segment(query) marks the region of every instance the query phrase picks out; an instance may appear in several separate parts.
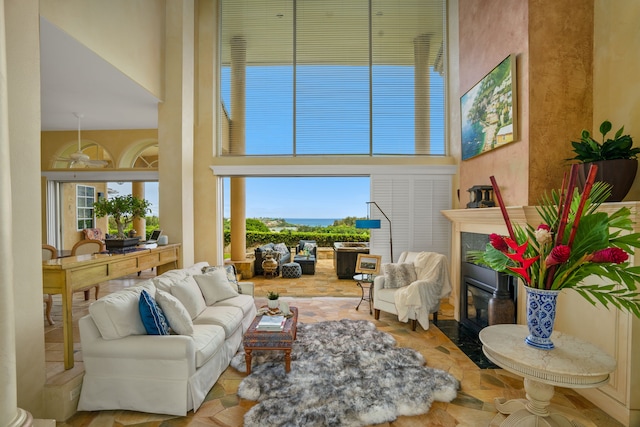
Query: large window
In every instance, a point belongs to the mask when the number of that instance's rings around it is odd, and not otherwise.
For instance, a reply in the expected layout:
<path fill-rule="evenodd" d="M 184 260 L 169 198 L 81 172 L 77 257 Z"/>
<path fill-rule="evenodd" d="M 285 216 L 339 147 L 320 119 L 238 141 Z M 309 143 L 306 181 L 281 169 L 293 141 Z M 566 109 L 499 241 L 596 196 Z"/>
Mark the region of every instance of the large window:
<path fill-rule="evenodd" d="M 221 121 L 221 150 L 223 154 L 242 155 L 445 155 L 445 103 L 443 71 L 445 0 L 221 0 L 221 94 L 223 107 Z"/>
<path fill-rule="evenodd" d="M 77 230 L 80 231 L 86 228 L 94 228 L 94 209 L 93 205 L 95 201 L 95 187 L 81 185 L 77 185 L 76 190 L 77 224 Z"/>

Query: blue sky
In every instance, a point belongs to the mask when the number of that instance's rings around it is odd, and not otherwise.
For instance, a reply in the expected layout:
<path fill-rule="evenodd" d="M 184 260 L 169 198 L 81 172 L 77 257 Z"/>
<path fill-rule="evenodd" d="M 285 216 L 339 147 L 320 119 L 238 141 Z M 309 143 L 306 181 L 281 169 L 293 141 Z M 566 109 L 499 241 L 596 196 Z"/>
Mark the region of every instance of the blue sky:
<path fill-rule="evenodd" d="M 348 216 L 366 217 L 370 191 L 370 178 L 358 177 L 349 178 L 329 177 L 323 178 L 246 178 L 246 217 L 305 218 L 344 218 Z M 145 198 L 152 203 L 152 210 L 151 215 L 158 215 L 158 182 L 147 182 L 145 186 Z M 131 193 L 131 183 L 120 184 L 111 182 L 108 187 L 119 192 L 115 195 L 125 195 Z M 229 179 L 224 179 L 224 217 L 229 218 Z"/>
<path fill-rule="evenodd" d="M 302 218 L 344 218 L 348 216 L 366 217 L 370 191 L 370 181 L 368 177 L 358 177 L 342 178 L 338 177 L 298 178 L 246 178 L 246 217 Z M 229 179 L 224 179 L 225 204 L 224 217 L 229 218 Z"/>

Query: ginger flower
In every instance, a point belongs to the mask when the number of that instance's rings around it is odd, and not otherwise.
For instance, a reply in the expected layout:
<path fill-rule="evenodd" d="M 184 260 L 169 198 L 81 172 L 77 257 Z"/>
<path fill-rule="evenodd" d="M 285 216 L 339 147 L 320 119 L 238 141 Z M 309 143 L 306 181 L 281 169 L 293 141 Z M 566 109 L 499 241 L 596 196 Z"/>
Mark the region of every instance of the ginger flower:
<path fill-rule="evenodd" d="M 541 224 L 541 226 L 540 224 L 535 232 L 534 231 L 536 241 L 541 245 L 547 244 L 552 242 L 552 235 L 549 226 L 545 224 Z"/>

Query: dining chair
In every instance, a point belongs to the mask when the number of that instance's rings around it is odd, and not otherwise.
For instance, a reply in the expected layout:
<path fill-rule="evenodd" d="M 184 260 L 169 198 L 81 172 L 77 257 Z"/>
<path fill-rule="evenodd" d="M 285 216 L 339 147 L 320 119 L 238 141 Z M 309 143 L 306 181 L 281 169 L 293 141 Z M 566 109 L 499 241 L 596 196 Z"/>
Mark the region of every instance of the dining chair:
<path fill-rule="evenodd" d="M 89 239 L 85 239 L 77 242 L 72 248 L 71 252 L 71 256 L 73 256 L 98 253 L 104 251 L 104 244 L 101 240 Z M 99 289 L 99 284 L 89 286 L 87 289 L 82 290 L 84 293 L 84 299 L 89 301 L 90 295 L 90 289 L 95 286 L 95 296 L 96 300 L 98 299 Z"/>
<path fill-rule="evenodd" d="M 57 249 L 53 246 L 46 244 L 42 244 L 42 260 L 44 261 L 57 258 Z M 43 296 L 44 302 L 46 306 L 45 312 L 47 320 L 50 326 L 54 324 L 54 323 L 51 317 L 52 302 L 53 303 L 51 294 L 44 294 Z"/>

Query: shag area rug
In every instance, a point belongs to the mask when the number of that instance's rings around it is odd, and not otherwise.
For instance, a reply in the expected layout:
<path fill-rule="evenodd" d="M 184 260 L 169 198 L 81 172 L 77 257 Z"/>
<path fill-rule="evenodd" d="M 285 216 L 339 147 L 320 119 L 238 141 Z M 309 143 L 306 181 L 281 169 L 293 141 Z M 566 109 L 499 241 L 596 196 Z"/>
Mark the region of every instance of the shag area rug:
<path fill-rule="evenodd" d="M 392 421 L 401 415 L 416 415 L 428 412 L 433 401 L 449 402 L 456 397 L 459 384 L 456 378 L 446 372 L 425 366 L 423 355 L 413 349 L 397 347 L 395 339 L 389 334 L 379 331 L 372 322 L 361 320 L 343 320 L 304 324 L 298 323 L 297 336 L 292 352 L 291 372 L 284 374 L 284 351 L 253 351 L 252 373 L 243 380 L 237 393 L 242 398 L 260 402 L 245 413 L 244 426 L 363 426 Z M 240 372 L 246 372 L 244 352 L 240 351 L 232 360 L 231 365 Z"/>

